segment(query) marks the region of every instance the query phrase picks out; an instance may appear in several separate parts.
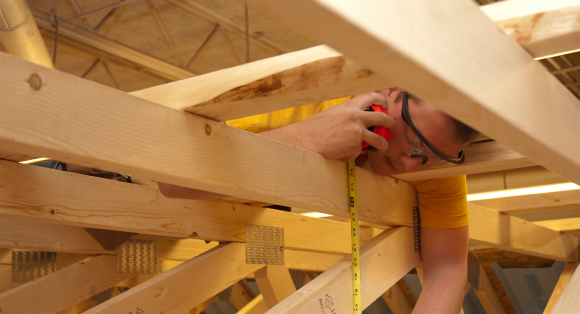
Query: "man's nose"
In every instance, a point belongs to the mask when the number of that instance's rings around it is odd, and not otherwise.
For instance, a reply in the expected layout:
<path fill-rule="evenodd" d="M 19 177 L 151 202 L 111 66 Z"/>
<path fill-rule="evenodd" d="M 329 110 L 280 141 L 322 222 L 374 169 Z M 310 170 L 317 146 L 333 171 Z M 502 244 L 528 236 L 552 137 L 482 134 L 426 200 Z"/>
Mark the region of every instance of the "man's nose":
<path fill-rule="evenodd" d="M 423 166 L 422 165 L 423 158 L 419 158 L 411 157 L 407 155 L 402 155 L 401 158 L 401 162 L 403 163 L 406 172 L 410 172 L 417 171 L 421 170 Z"/>

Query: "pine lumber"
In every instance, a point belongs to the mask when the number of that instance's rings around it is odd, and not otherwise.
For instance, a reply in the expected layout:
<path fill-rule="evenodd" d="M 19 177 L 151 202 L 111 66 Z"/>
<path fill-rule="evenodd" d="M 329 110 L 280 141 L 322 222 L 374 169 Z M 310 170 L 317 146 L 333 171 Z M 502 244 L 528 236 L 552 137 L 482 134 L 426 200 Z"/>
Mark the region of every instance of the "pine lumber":
<path fill-rule="evenodd" d="M 173 109 L 55 70 L 46 68 L 0 53 L 0 65 L 7 75 L 0 80 L 0 90 L 4 98 L 0 105 L 0 146 L 10 151 L 46 157 L 81 165 L 232 196 L 348 217 L 346 170 L 344 163 L 327 159 L 318 154 L 307 151 L 207 119 Z M 415 188 L 404 182 L 376 175 L 361 169 L 357 174 L 361 215 L 360 220 L 389 226 L 412 225 L 411 208 L 416 202 Z M 39 90 L 32 89 L 37 85 L 24 84 L 35 74 L 42 82 Z M 120 123 L 101 124 L 103 120 L 124 122 Z M 37 110 L 41 107 L 55 110 Z"/>
<path fill-rule="evenodd" d="M 569 231 L 573 231 L 580 230 L 580 217 L 573 217 L 575 218 L 553 219 L 554 220 L 537 221 L 533 222 L 534 224 L 553 230 L 561 232 Z"/>
<path fill-rule="evenodd" d="M 304 216 L 275 210 L 221 201 L 201 201 L 170 199 L 163 197 L 158 190 L 144 186 L 119 182 L 27 165 L 0 161 L 0 217 L 81 227 L 87 227 L 183 238 L 194 238 L 212 241 L 232 242 L 245 242 L 245 224 L 265 225 L 284 228 L 285 232 L 285 244 L 287 248 L 350 254 L 349 224 Z M 380 231 L 365 227 L 361 233 L 361 242 L 367 241 Z"/>
<path fill-rule="evenodd" d="M 516 214 L 543 211 L 547 211 L 561 209 L 578 207 L 580 204 L 580 190 L 571 190 L 569 191 L 563 191 L 526 195 L 514 196 L 491 199 L 471 201 L 471 203 L 511 215 Z"/>
<path fill-rule="evenodd" d="M 288 268 L 284 265 L 266 265 L 254 273 L 254 277 L 265 302 L 269 310 L 296 291 L 296 288 L 290 274 Z"/>
<path fill-rule="evenodd" d="M 466 175 L 483 173 L 528 167 L 537 165 L 524 156 L 495 141 L 485 142 L 471 144 L 464 150 L 465 156 L 465 164 L 457 165 L 441 168 L 437 168 L 394 175 L 393 177 L 409 182 L 462 175 Z"/>
<path fill-rule="evenodd" d="M 208 252 L 167 271 L 114 298 L 95 307 L 84 314 L 107 313 L 128 313 L 138 308 L 147 313 L 181 314 L 210 298 L 264 266 L 257 264 L 246 264 L 244 244 L 238 243 L 223 244 Z"/>
<path fill-rule="evenodd" d="M 469 233 L 470 243 L 480 244 L 511 251 L 557 260 L 570 262 L 578 260 L 578 238 L 567 234 L 560 234 L 559 232 L 545 228 L 519 218 L 500 213 L 477 205 L 468 203 L 469 213 Z"/>
<path fill-rule="evenodd" d="M 487 314 L 505 314 L 507 313 L 501 302 L 484 269 L 482 265 L 479 265 L 479 288 L 472 287 L 475 293 Z"/>
<path fill-rule="evenodd" d="M 580 292 L 580 273 L 577 267 L 569 266 L 565 267 L 566 272 L 561 275 L 563 275 L 558 282 L 554 292 L 557 293 L 556 289 L 563 289 L 560 295 L 552 309 L 550 314 L 555 314 L 574 313 L 580 306 L 580 300 L 578 296 Z M 569 280 L 566 278 L 570 276 L 572 277 Z M 552 301 L 552 298 L 549 299 Z M 569 273 L 574 272 L 571 274 Z"/>
<path fill-rule="evenodd" d="M 326 46 L 319 46 L 285 54 L 190 78 L 129 93 L 131 94 L 169 107 L 189 112 L 218 121 L 225 121 L 299 106 L 331 99 L 355 95 L 385 88 L 391 85 L 373 73 Z"/>
<path fill-rule="evenodd" d="M 263 296 L 260 294 L 244 307 L 237 312 L 237 314 L 261 314 L 265 313 L 268 309 L 264 300 Z"/>
<path fill-rule="evenodd" d="M 0 247 L 7 248 L 25 250 L 34 250 L 58 252 L 73 252 L 79 254 L 113 254 L 114 252 L 105 250 L 82 228 L 28 221 L 0 218 Z"/>
<path fill-rule="evenodd" d="M 362 302 L 363 309 L 367 307 L 400 279 L 420 261 L 419 253 L 414 252 L 412 229 L 405 227 L 388 229 L 377 237 L 361 247 L 361 272 Z M 351 313 L 353 308 L 352 299 L 352 280 L 351 259 L 350 254 L 330 269 L 320 275 L 267 312 L 271 314 L 288 313 L 318 313 L 322 311 L 329 313 Z"/>
<path fill-rule="evenodd" d="M 102 255 L 89 258 L 8 291 L 0 294 L 0 306 L 3 312 L 10 313 L 54 313 L 67 308 L 112 287 L 117 283 L 134 276 L 134 274 L 120 274 L 116 272 L 116 261 L 114 256 Z"/>
<path fill-rule="evenodd" d="M 248 5 L 316 42 L 326 44 L 339 51 L 386 79 L 396 80 L 397 85 L 401 86 L 450 115 L 572 182 L 580 183 L 580 159 L 574 157 L 580 149 L 580 142 L 571 137 L 562 137 L 561 134 L 574 134 L 577 130 L 577 122 L 580 115 L 580 101 L 514 40 L 498 30 L 498 26 L 471 1 L 431 1 L 427 0 L 407 2 L 374 0 L 365 2 L 364 7 L 354 1 L 312 0 L 299 0 L 290 2 L 265 0 L 249 0 Z"/>
<path fill-rule="evenodd" d="M 413 309 L 409 304 L 401 289 L 398 284 L 394 284 L 389 290 L 382 295 L 383 298 L 393 313 L 394 314 L 411 314 Z"/>
<path fill-rule="evenodd" d="M 580 50 L 580 24 L 578 20 L 580 16 L 580 7 L 578 1 L 562 0 L 543 1 L 539 0 L 516 0 L 509 3 L 493 3 L 489 5 L 482 6 L 481 10 L 510 36 L 530 53 L 534 57 L 538 59 L 574 52 Z"/>
<path fill-rule="evenodd" d="M 556 303 L 559 300 L 562 293 L 568 284 L 573 274 L 577 268 L 578 264 L 577 262 L 570 262 L 565 264 L 566 265 L 551 295 L 547 305 L 543 313 L 546 314 L 550 314 Z"/>

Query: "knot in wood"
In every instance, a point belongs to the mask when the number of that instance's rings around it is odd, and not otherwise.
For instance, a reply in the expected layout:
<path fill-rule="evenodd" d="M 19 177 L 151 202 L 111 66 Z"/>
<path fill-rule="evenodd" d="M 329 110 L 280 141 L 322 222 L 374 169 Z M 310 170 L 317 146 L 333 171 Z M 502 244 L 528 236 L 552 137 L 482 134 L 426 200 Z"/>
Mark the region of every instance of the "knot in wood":
<path fill-rule="evenodd" d="M 32 74 L 29 79 L 28 82 L 30 86 L 32 89 L 37 91 L 40 90 L 42 85 L 42 81 L 39 75 L 35 74 Z"/>
<path fill-rule="evenodd" d="M 206 135 L 210 135 L 211 133 L 211 128 L 207 123 L 205 126 L 205 131 Z"/>

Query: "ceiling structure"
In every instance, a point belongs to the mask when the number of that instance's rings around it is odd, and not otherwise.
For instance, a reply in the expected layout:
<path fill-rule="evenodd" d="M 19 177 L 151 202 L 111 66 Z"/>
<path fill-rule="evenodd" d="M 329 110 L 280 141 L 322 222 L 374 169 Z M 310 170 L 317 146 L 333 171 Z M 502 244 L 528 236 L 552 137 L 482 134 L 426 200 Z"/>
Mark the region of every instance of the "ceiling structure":
<path fill-rule="evenodd" d="M 208 73 L 240 64 L 310 47 L 317 45 L 264 17 L 250 10 L 247 16 L 243 3 L 232 0 L 114 0 L 91 1 L 87 0 L 28 0 L 51 56 L 56 55 L 55 68 L 59 70 L 125 91 L 134 91 L 188 77 Z M 556 77 L 580 98 L 580 69 L 575 69 L 580 62 L 580 53 L 572 54 L 541 60 L 542 64 L 555 73 Z M 476 0 L 482 5 L 494 1 Z M 51 21 L 51 15 L 57 19 L 57 27 Z M 246 21 L 249 25 L 249 33 L 246 37 Z"/>

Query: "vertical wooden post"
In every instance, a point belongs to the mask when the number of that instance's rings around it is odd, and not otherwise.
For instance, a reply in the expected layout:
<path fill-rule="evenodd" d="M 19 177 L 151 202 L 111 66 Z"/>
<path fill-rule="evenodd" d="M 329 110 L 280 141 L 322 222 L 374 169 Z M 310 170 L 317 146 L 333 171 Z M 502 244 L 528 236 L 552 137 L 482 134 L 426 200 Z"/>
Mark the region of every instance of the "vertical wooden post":
<path fill-rule="evenodd" d="M 267 265 L 255 272 L 255 279 L 266 304 L 269 310 L 281 301 L 296 291 L 296 289 L 289 272 L 288 268 L 284 265 Z"/>

